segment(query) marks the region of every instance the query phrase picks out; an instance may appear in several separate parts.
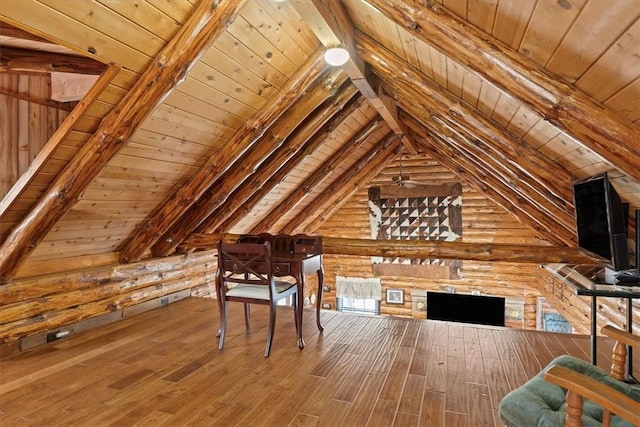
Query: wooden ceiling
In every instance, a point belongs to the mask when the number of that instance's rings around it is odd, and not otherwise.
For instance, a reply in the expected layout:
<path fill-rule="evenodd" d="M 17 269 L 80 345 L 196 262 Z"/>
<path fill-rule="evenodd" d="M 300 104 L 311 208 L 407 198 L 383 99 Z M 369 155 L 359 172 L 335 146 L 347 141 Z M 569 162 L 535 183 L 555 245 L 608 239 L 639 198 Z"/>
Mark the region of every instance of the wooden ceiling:
<path fill-rule="evenodd" d="M 61 51 L 97 61 L 106 70 L 0 202 L 0 281 L 10 280 L 25 263 L 112 253 L 122 262 L 171 254 L 191 232 L 314 232 L 333 212 L 386 167 L 396 165 L 400 143 L 413 158 L 439 162 L 537 232 L 541 240 L 556 245 L 575 246 L 570 181 L 608 171 L 622 198 L 640 209 L 640 3 L 636 0 L 443 0 L 437 1 L 351 0 L 143 1 L 85 0 L 76 2 L 4 0 L 0 6 L 0 52 L 7 52 L 10 27 L 63 47 Z M 344 67 L 332 68 L 322 62 L 324 47 L 341 41 L 352 50 L 352 60 Z M 30 72 L 13 66 L 3 53 L 0 74 Z"/>

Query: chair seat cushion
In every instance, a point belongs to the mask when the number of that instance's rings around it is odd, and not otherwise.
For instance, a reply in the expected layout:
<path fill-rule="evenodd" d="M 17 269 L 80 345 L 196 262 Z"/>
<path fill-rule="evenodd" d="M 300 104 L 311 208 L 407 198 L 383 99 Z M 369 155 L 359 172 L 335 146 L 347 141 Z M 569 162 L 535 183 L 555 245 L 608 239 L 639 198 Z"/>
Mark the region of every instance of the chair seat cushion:
<path fill-rule="evenodd" d="M 545 369 L 536 376 L 520 387 L 512 391 L 504 397 L 499 406 L 499 416 L 508 427 L 555 426 L 563 426 L 566 418 L 565 390 L 558 386 L 544 380 L 543 376 Z M 569 368 L 600 381 L 625 394 L 635 400 L 640 401 L 640 389 L 612 378 L 607 372 L 583 360 L 567 355 L 555 359 L 547 366 L 560 365 Z M 582 420 L 583 426 L 601 426 L 603 412 L 601 407 L 586 399 L 584 401 Z M 611 425 L 615 427 L 633 427 L 632 424 L 614 415 Z"/>
<path fill-rule="evenodd" d="M 226 296 L 231 297 L 248 298 L 265 300 L 269 301 L 269 291 L 267 286 L 246 284 L 239 284 L 227 290 Z M 275 284 L 276 292 L 279 294 L 283 293 L 296 286 L 295 283 L 280 281 L 276 281 Z"/>

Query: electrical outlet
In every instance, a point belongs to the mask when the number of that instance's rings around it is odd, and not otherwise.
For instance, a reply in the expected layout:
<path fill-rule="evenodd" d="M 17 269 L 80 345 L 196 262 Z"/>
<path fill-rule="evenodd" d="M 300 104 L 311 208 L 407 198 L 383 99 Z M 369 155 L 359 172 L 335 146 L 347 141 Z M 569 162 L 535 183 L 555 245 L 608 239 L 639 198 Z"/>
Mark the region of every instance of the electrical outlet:
<path fill-rule="evenodd" d="M 51 332 L 47 334 L 46 339 L 47 342 L 51 342 L 56 340 L 59 339 L 56 335 L 59 331 L 54 331 L 56 332 Z"/>
<path fill-rule="evenodd" d="M 67 330 L 68 331 L 56 330 L 58 331 L 51 332 L 47 334 L 46 339 L 47 342 L 51 342 L 59 339 L 69 334 L 70 334 L 71 331 Z"/>

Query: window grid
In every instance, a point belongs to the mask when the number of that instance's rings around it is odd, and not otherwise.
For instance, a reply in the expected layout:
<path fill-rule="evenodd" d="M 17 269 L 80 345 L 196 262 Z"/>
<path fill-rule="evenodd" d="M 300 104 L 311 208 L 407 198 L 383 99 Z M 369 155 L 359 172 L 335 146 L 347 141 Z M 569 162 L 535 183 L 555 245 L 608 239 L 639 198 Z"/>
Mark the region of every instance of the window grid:
<path fill-rule="evenodd" d="M 337 302 L 337 307 L 336 307 L 338 311 L 359 313 L 364 314 L 373 314 L 380 315 L 380 300 L 361 298 L 343 298 L 339 297 L 336 298 Z"/>

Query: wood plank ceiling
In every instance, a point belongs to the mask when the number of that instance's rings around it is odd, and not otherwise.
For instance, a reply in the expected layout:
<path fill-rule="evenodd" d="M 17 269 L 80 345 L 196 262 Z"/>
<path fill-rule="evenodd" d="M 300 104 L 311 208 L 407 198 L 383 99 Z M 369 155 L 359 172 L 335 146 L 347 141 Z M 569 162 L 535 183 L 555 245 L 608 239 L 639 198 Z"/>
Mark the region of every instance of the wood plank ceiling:
<path fill-rule="evenodd" d="M 400 143 L 410 152 L 438 161 L 538 233 L 547 244 L 575 246 L 570 181 L 608 171 L 623 199 L 640 209 L 640 2 L 589 0 L 470 0 L 412 1 L 376 0 L 243 1 L 84 0 L 79 2 L 4 0 L 0 8 L 0 53 L 8 51 L 10 27 L 24 31 L 105 65 L 107 70 L 0 201 L 0 282 L 13 278 L 24 263 L 112 253 L 122 262 L 171 254 L 191 232 L 314 232 L 349 196 L 397 159 Z M 323 47 L 339 41 L 351 48 L 352 60 L 343 68 L 331 68 L 322 61 Z M 4 83 L 23 72 L 3 53 L 0 68 Z M 0 97 L 3 106 L 16 107 L 20 97 L 4 89 Z M 3 154 L 10 152 L 10 132 L 2 131 Z"/>

